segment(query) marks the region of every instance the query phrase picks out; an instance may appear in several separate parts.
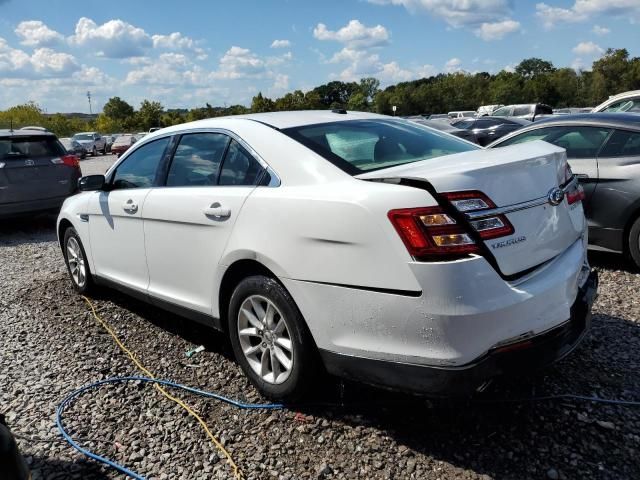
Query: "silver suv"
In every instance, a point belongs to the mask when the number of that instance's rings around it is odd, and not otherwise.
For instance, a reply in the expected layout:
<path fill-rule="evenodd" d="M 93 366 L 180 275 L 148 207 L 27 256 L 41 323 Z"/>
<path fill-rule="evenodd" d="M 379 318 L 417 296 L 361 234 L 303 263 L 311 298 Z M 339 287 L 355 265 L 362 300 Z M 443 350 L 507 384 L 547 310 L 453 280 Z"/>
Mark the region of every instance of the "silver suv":
<path fill-rule="evenodd" d="M 104 154 L 103 155 L 107 153 L 107 143 L 106 138 L 102 136 L 96 132 L 82 132 L 74 135 L 72 138 L 83 146 L 87 152 L 91 153 L 92 156 L 95 156 L 99 153 Z"/>

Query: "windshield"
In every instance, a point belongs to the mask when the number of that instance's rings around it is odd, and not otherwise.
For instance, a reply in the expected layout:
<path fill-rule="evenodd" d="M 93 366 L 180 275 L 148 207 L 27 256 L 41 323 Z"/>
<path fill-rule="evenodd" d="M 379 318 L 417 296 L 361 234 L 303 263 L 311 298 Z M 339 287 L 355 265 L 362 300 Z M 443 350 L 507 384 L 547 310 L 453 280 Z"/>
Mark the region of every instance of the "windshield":
<path fill-rule="evenodd" d="M 114 142 L 114 146 L 116 144 L 130 144 L 132 140 L 132 136 L 120 136 L 116 138 Z"/>
<path fill-rule="evenodd" d="M 353 120 L 289 128 L 281 131 L 314 151 L 349 174 L 354 175 L 366 172 L 477 149 L 474 145 L 447 134 L 422 127 L 407 121 L 397 120 Z"/>
<path fill-rule="evenodd" d="M 74 135 L 73 139 L 76 140 L 89 140 L 89 141 L 93 140 L 93 136 L 90 134 L 76 134 L 78 135 Z"/>

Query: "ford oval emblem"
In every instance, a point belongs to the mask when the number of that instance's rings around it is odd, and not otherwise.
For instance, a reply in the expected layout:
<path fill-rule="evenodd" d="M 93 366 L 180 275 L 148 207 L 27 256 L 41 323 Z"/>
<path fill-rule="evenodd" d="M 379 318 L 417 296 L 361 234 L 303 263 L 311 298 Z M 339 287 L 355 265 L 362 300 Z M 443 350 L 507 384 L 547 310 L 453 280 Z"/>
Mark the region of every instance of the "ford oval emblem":
<path fill-rule="evenodd" d="M 565 195 L 563 190 L 557 187 L 554 187 L 548 194 L 548 203 L 553 206 L 556 206 L 560 204 L 563 200 Z"/>

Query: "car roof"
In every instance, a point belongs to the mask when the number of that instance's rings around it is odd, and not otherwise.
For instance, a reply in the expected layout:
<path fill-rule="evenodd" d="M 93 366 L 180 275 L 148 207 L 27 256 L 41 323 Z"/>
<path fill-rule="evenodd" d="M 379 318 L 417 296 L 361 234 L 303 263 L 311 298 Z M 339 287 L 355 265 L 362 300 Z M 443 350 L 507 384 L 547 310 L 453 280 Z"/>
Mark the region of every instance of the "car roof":
<path fill-rule="evenodd" d="M 633 91 L 628 91 L 619 93 L 609 97 L 606 101 L 617 99 L 624 98 L 628 96 L 640 96 L 640 90 L 631 90 Z"/>
<path fill-rule="evenodd" d="M 376 119 L 388 119 L 392 117 L 371 113 L 340 110 L 302 110 L 300 111 L 289 111 L 249 114 L 230 117 L 218 117 L 223 118 L 245 119 L 259 122 L 278 129 L 283 129 L 308 125 L 353 120 Z"/>
<path fill-rule="evenodd" d="M 49 136 L 56 137 L 52 132 L 39 130 L 20 130 L 0 129 L 0 136 L 22 137 L 31 136 L 29 137 L 38 136 Z"/>
<path fill-rule="evenodd" d="M 617 128 L 627 128 L 640 129 L 640 114 L 630 113 L 619 113 L 611 112 L 609 113 L 601 112 L 595 113 L 588 113 L 565 115 L 554 117 L 549 117 L 536 121 L 531 125 L 545 125 L 549 124 L 560 125 L 583 125 L 606 126 Z"/>

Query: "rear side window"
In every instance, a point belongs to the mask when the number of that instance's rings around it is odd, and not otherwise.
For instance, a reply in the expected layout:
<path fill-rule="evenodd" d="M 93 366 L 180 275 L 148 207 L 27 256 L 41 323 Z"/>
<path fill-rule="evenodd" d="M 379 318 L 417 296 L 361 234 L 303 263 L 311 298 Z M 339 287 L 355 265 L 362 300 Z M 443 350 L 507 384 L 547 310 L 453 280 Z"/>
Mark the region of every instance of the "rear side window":
<path fill-rule="evenodd" d="M 169 142 L 169 136 L 141 146 L 133 152 L 118 166 L 112 181 L 112 189 L 149 188 L 154 185 L 158 167 Z"/>
<path fill-rule="evenodd" d="M 462 152 L 474 150 L 478 148 L 464 141 L 443 133 L 415 125 L 409 122 L 389 120 L 352 120 L 291 128 L 283 130 L 284 133 L 306 146 L 349 174 L 354 175 L 366 172 Z"/>
<path fill-rule="evenodd" d="M 51 136 L 38 137 L 36 136 L 17 136 L 10 138 L 0 138 L 0 159 L 5 160 L 13 158 L 19 158 L 58 157 L 66 154 L 65 150 L 55 137 Z"/>
<path fill-rule="evenodd" d="M 221 133 L 194 133 L 183 135 L 174 154 L 168 174 L 166 186 L 205 186 L 216 185 L 221 162 L 230 139 Z"/>
<path fill-rule="evenodd" d="M 256 185 L 263 170 L 262 165 L 242 147 L 239 143 L 232 139 L 223 163 L 220 175 L 219 185 L 224 186 L 247 186 Z"/>
<path fill-rule="evenodd" d="M 501 107 L 494 111 L 492 115 L 495 116 L 510 116 L 511 114 L 511 107 Z"/>
<path fill-rule="evenodd" d="M 594 127 L 585 127 L 559 126 L 557 127 L 548 127 L 528 131 L 510 138 L 504 142 L 500 143 L 500 146 L 506 146 L 536 140 L 543 140 L 566 149 L 568 158 L 595 158 L 610 130 L 609 129 Z"/>
<path fill-rule="evenodd" d="M 636 156 L 640 156 L 640 133 L 620 130 L 616 130 L 609 139 L 599 156 L 604 157 Z"/>

